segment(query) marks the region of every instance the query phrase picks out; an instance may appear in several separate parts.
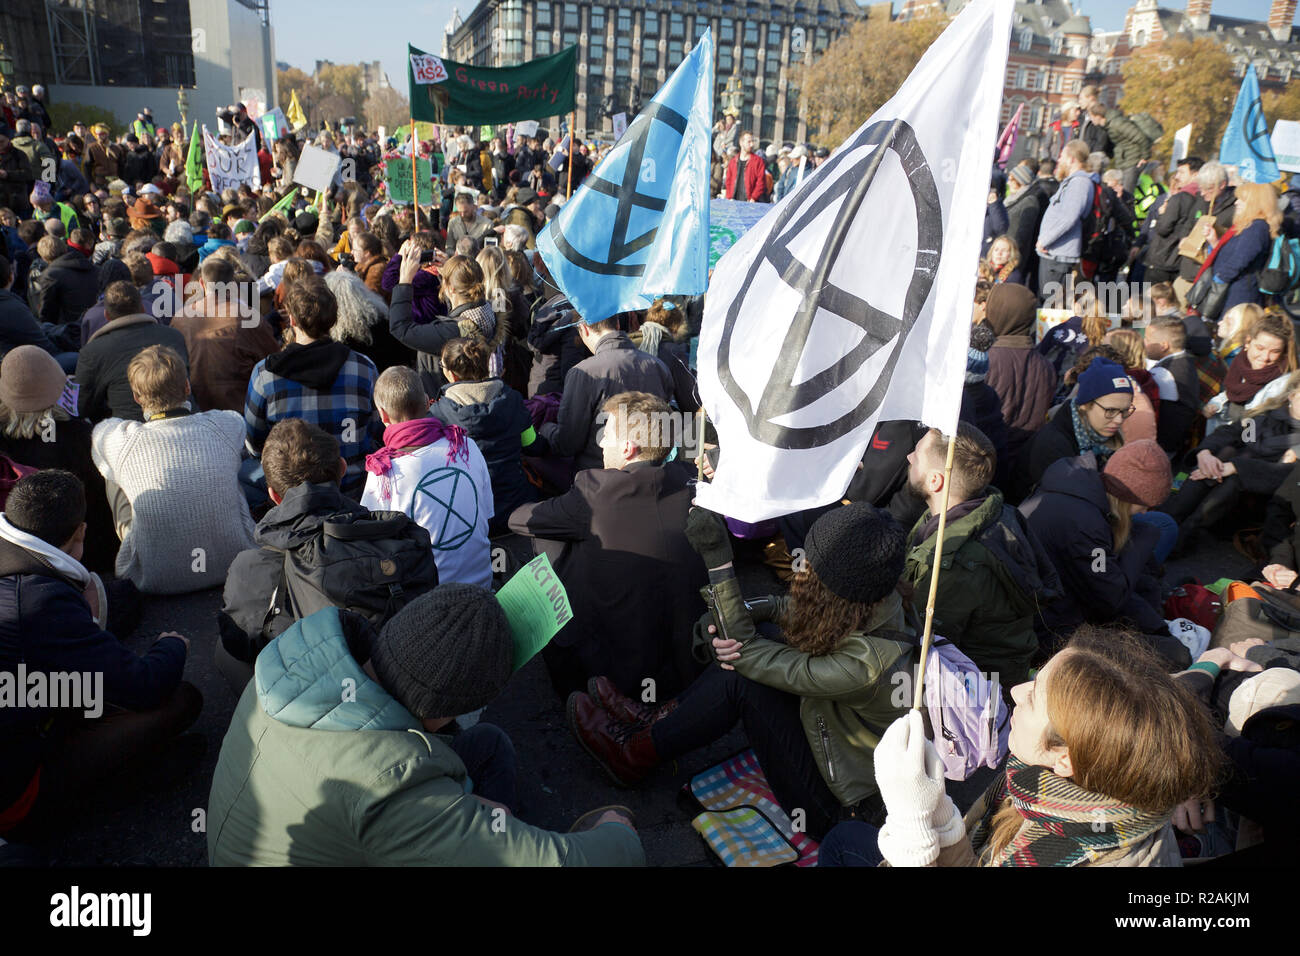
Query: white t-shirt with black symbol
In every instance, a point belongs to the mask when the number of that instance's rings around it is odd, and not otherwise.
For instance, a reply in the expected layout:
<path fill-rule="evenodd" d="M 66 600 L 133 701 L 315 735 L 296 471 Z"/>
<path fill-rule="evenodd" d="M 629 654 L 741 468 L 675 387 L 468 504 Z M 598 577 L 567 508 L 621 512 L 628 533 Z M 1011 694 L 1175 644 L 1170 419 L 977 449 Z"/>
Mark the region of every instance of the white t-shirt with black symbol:
<path fill-rule="evenodd" d="M 450 461 L 450 444 L 445 438 L 410 452 L 393 457 L 388 475 L 382 477 L 369 472 L 361 501 L 362 506 L 375 511 L 400 511 L 425 528 L 430 534 L 440 584 L 464 583 L 491 588 L 492 574 L 488 525 L 495 512 L 490 478 L 485 459 L 474 441 L 466 436 L 468 460 Z"/>

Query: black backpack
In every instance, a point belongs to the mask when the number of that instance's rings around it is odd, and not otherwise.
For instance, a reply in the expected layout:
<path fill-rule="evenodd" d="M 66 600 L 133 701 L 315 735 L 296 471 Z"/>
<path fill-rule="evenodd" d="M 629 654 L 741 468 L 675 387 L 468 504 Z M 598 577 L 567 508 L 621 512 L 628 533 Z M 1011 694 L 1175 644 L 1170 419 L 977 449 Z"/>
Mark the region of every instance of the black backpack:
<path fill-rule="evenodd" d="M 281 576 L 269 602 L 262 629 L 264 639 L 269 640 L 285 630 L 291 623 L 330 606 L 358 613 L 378 628 L 414 598 L 437 586 L 438 579 L 429 532 L 401 512 L 377 511 L 334 515 L 323 521 L 315 536 L 291 550 L 284 550 Z"/>
<path fill-rule="evenodd" d="M 1082 233 L 1083 241 L 1082 258 L 1094 263 L 1101 269 L 1116 267 L 1126 261 L 1128 253 L 1128 242 L 1114 221 L 1114 194 L 1102 185 L 1094 182 L 1091 208 L 1084 218 Z"/>

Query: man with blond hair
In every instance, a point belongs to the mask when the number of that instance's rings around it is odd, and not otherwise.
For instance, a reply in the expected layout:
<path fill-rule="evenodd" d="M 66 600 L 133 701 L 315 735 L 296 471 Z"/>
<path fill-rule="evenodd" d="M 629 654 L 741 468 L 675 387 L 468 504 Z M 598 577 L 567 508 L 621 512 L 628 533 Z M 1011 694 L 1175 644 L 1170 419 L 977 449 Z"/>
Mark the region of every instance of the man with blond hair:
<path fill-rule="evenodd" d="M 681 433 L 665 400 L 645 392 L 622 392 L 603 402 L 602 467 L 579 471 L 572 489 L 559 497 L 518 507 L 509 518 L 510 530 L 535 538 L 536 550 L 546 552 L 567 589 L 574 616 L 543 652 L 554 687 L 563 695 L 584 688 L 602 700 L 610 688 L 642 701 L 650 680 L 656 700 L 665 701 L 688 684 L 696 672 L 688 650 L 692 627 L 704 609 L 698 591 L 707 581 L 706 568 L 685 537 L 685 523 L 693 495 L 690 470 L 679 462 L 665 462 Z"/>
<path fill-rule="evenodd" d="M 183 358 L 169 347 L 154 345 L 141 350 L 128 364 L 127 377 L 133 397 L 143 411 L 143 423 L 112 418 L 97 424 L 92 435 L 92 457 L 104 480 L 121 543 L 116 564 L 117 576 L 131 579 L 143 593 L 186 593 L 222 584 L 233 557 L 253 544 L 254 525 L 237 480 L 245 428 L 237 412 L 222 410 L 194 413 L 189 407 L 190 388 Z"/>

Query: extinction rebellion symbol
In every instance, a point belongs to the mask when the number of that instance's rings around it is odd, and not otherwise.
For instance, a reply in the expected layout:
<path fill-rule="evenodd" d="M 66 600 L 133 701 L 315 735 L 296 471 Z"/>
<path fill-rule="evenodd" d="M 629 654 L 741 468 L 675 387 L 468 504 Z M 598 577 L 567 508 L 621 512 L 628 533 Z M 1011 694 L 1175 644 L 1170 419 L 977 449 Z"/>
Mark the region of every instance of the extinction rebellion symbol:
<path fill-rule="evenodd" d="M 805 181 L 775 219 L 760 253 L 756 256 L 727 311 L 718 350 L 718 375 L 731 399 L 744 415 L 751 435 L 766 445 L 785 449 L 819 448 L 855 430 L 876 411 L 889 387 L 898 358 L 933 285 L 942 250 L 943 230 L 939 197 L 933 174 L 911 126 L 900 119 L 875 123 L 824 163 L 817 177 Z M 860 208 L 888 151 L 895 152 L 909 183 L 917 217 L 917 253 L 900 317 L 887 314 L 853 291 L 830 284 L 830 276 Z M 763 309 L 764 303 L 746 303 L 749 291 L 763 264 L 770 264 L 782 281 L 800 294 L 800 303 L 763 392 L 755 405 L 732 374 L 729 360 L 733 336 L 743 309 Z M 895 342 L 878 379 L 856 406 L 834 420 L 812 426 L 795 427 L 776 423 L 775 419 L 806 408 L 850 380 L 865 363 L 891 340 Z M 850 351 L 797 386 L 793 381 L 819 310 L 841 317 L 867 333 Z M 809 267 L 790 252 L 789 242 L 840 199 L 818 261 Z M 829 183 L 816 197 L 808 200 L 822 183 Z M 877 147 L 861 156 L 862 147 Z"/>
<path fill-rule="evenodd" d="M 622 182 L 615 183 L 592 173 L 583 182 L 584 186 L 613 199 L 609 206 L 609 215 L 614 223 L 604 261 L 593 258 L 573 246 L 564 234 L 558 218 L 549 227 L 558 251 L 577 266 L 597 274 L 630 277 L 642 276 L 645 270 L 645 263 L 630 263 L 625 260 L 652 244 L 658 227 L 649 229 L 629 241 L 628 237 L 634 211 L 639 208 L 661 214 L 666 207 L 666 197 L 658 197 L 642 192 L 639 187 L 641 182 L 671 182 L 671 176 L 659 177 L 654 167 L 655 160 L 646 156 L 650 135 L 655 123 L 664 124 L 676 133 L 677 143 L 666 149 L 656 148 L 655 154 L 676 156 L 687 123 L 686 116 L 661 103 L 650 102 L 636 118 L 623 137 L 629 144 Z"/>

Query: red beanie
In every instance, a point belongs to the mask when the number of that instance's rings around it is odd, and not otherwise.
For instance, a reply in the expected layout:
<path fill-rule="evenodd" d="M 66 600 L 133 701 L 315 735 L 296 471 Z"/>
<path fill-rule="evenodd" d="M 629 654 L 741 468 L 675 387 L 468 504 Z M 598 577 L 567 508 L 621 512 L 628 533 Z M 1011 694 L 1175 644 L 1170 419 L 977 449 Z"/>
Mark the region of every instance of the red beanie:
<path fill-rule="evenodd" d="M 1108 493 L 1119 499 L 1151 508 L 1157 507 L 1168 497 L 1173 481 L 1168 457 L 1153 439 L 1143 439 L 1125 444 L 1110 457 L 1103 470 L 1102 479 Z"/>

